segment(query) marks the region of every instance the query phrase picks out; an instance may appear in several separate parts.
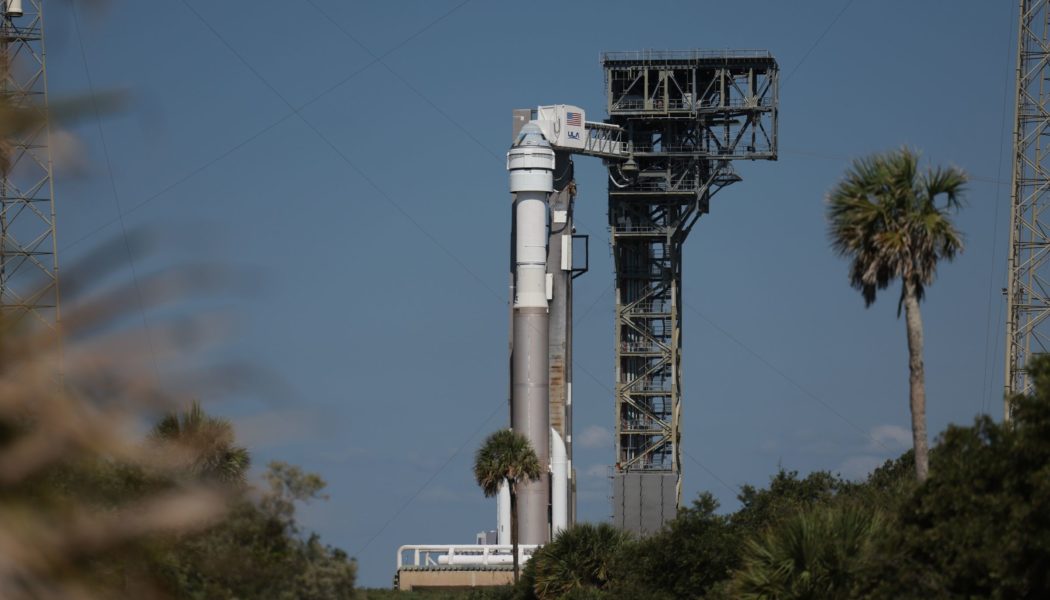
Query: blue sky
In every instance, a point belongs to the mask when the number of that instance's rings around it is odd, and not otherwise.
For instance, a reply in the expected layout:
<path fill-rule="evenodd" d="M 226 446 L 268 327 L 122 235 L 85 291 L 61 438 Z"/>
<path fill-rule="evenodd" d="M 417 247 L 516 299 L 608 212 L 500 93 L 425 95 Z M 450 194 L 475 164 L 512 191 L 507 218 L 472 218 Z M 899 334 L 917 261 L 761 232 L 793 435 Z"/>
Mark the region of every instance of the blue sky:
<path fill-rule="evenodd" d="M 684 499 L 708 489 L 732 509 L 737 485 L 764 483 L 778 466 L 803 471 L 829 469 L 854 478 L 908 446 L 906 343 L 892 288 L 868 310 L 827 245 L 822 198 L 854 157 L 909 144 L 933 162 L 960 166 L 974 177 L 957 223 L 966 235 L 966 253 L 943 268 L 924 305 L 930 431 L 969 421 L 982 409 L 998 415 L 1002 373 L 1002 299 L 1008 212 L 1015 3 L 977 1 L 789 2 L 416 2 L 113 0 L 105 11 L 81 12 L 78 34 L 68 3 L 48 3 L 48 78 L 54 97 L 96 90 L 128 89 L 132 101 L 127 111 L 72 126 L 85 154 L 80 172 L 62 167 L 56 178 L 61 260 L 67 264 L 96 244 L 122 236 L 122 227 L 161 230 L 161 258 L 138 258 L 136 273 L 164 260 L 204 260 L 257 274 L 259 289 L 223 304 L 237 325 L 216 358 L 251 362 L 273 374 L 256 396 L 242 392 L 203 398 L 209 411 L 231 417 L 259 465 L 277 457 L 324 475 L 331 499 L 304 510 L 306 524 L 360 559 L 362 585 L 389 586 L 398 544 L 466 542 L 494 524 L 495 502 L 483 498 L 470 475 L 471 454 L 484 435 L 506 424 L 506 279 L 510 198 L 503 164 L 513 108 L 555 103 L 577 104 L 601 121 L 605 104 L 599 56 L 603 50 L 765 48 L 781 64 L 780 161 L 738 164 L 743 181 L 720 193 L 686 245 L 684 340 Z M 575 435 L 581 518 L 598 522 L 610 516 L 607 470 L 612 459 L 612 272 L 606 228 L 605 175 L 598 160 L 578 159 L 578 229 L 591 235 L 591 272 L 576 280 Z M 137 322 L 145 340 L 150 317 Z"/>

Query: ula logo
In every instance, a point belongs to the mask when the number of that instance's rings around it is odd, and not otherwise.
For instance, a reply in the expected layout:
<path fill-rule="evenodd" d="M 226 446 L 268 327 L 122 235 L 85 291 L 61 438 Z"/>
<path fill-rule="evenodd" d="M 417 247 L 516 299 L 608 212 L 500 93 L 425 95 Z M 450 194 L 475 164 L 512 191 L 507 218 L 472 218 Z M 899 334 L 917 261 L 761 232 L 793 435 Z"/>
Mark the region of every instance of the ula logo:
<path fill-rule="evenodd" d="M 580 140 L 580 133 L 575 131 L 569 131 L 571 132 L 567 132 L 567 135 L 568 139 L 575 140 Z"/>

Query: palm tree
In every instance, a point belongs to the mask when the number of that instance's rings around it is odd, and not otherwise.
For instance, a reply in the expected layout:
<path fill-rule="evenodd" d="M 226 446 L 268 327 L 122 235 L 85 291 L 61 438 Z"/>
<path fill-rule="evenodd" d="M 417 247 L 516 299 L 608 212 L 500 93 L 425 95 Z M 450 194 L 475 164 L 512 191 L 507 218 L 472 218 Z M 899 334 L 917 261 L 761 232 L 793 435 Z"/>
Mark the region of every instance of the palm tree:
<path fill-rule="evenodd" d="M 615 568 L 613 562 L 624 546 L 631 538 L 627 533 L 607 523 L 596 524 L 580 524 L 564 530 L 551 542 L 535 553 L 530 563 L 534 578 L 534 593 L 539 600 L 563 598 L 575 591 L 580 594 L 585 591 L 605 589 L 613 577 Z"/>
<path fill-rule="evenodd" d="M 172 452 L 180 467 L 193 477 L 205 481 L 224 483 L 243 483 L 250 464 L 250 456 L 245 448 L 234 445 L 234 434 L 232 425 L 228 420 L 207 415 L 203 410 L 199 401 L 194 401 L 188 409 L 182 413 L 171 412 L 155 425 L 150 438 L 164 450 Z"/>
<path fill-rule="evenodd" d="M 478 450 L 475 457 L 474 475 L 478 484 L 487 498 L 498 495 L 501 485 L 505 483 L 510 491 L 511 520 L 511 540 L 513 548 L 513 559 L 514 581 L 517 585 L 519 574 L 518 530 L 516 487 L 519 483 L 538 480 L 542 472 L 538 458 L 528 439 L 508 429 L 495 432 L 486 439 Z"/>
<path fill-rule="evenodd" d="M 907 148 L 854 161 L 844 178 L 829 194 L 827 211 L 831 244 L 838 254 L 851 260 L 849 274 L 851 286 L 860 290 L 868 307 L 875 301 L 877 291 L 899 278 L 902 284 L 897 313 L 904 307 L 909 354 L 911 417 L 917 479 L 922 483 L 928 476 L 928 452 L 926 428 L 923 353 L 923 331 L 919 303 L 923 300 L 925 290 L 934 280 L 937 264 L 942 259 L 950 261 L 963 249 L 962 237 L 951 222 L 950 213 L 960 208 L 960 197 L 968 177 L 958 168 L 931 168 L 919 173 L 917 153 Z"/>
<path fill-rule="evenodd" d="M 746 542 L 743 551 L 743 564 L 729 585 L 734 597 L 749 600 L 822 598 L 831 600 L 853 598 L 852 588 L 859 572 L 865 568 L 874 551 L 873 544 L 885 526 L 882 516 L 866 507 L 844 505 L 834 507 L 820 506 L 796 513 L 774 525 L 759 536 Z"/>

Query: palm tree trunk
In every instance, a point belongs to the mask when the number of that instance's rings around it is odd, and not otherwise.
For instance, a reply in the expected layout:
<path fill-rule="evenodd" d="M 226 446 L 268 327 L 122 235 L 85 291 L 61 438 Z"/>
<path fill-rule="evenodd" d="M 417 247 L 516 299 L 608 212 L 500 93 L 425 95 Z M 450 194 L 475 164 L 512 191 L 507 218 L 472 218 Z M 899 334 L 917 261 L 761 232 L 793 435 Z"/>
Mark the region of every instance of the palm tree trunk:
<path fill-rule="evenodd" d="M 928 447 L 926 425 L 926 411 L 923 354 L 923 330 L 920 310 L 914 284 L 905 281 L 904 302 L 909 353 L 910 387 L 910 405 L 915 463 L 917 479 L 921 483 L 928 478 Z"/>
<path fill-rule="evenodd" d="M 511 538 L 513 557 L 513 579 L 515 586 L 519 583 L 519 560 L 518 535 L 517 504 L 515 486 L 508 481 L 508 485 L 510 492 L 511 531 Z"/>

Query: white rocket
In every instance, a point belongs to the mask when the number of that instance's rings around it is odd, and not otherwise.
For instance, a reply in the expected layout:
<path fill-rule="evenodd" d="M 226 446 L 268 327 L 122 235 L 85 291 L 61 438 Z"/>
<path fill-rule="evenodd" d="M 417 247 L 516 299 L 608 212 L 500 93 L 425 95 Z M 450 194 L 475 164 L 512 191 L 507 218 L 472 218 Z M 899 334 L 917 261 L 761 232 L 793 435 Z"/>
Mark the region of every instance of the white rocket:
<path fill-rule="evenodd" d="M 543 466 L 549 463 L 549 429 L 548 294 L 550 278 L 546 272 L 547 246 L 548 196 L 553 190 L 554 151 L 538 126 L 529 122 L 523 127 L 508 154 L 507 165 L 513 197 L 514 251 L 513 339 L 511 365 L 511 428 L 529 440 Z M 517 491 L 519 542 L 525 544 L 543 544 L 549 541 L 548 515 L 549 490 L 548 479 L 542 476 L 538 481 L 522 483 Z"/>
<path fill-rule="evenodd" d="M 511 386 L 511 427 L 530 441 L 542 465 L 549 466 L 549 476 L 522 485 L 518 492 L 520 542 L 526 544 L 544 544 L 568 526 L 571 470 L 567 444 L 571 437 L 568 423 L 564 435 L 551 426 L 550 389 L 549 305 L 554 285 L 554 275 L 548 272 L 549 198 L 554 189 L 555 149 L 567 154 L 583 154 L 619 159 L 624 152 L 623 144 L 608 137 L 619 132 L 617 128 L 585 122 L 583 110 L 569 105 L 538 107 L 532 120 L 523 126 L 508 153 L 507 166 L 513 198 L 513 287 Z M 561 243 L 561 264 L 549 268 L 560 268 L 562 280 L 571 279 L 571 231 L 555 236 Z M 509 542 L 509 493 L 502 492 L 498 509 L 498 539 L 501 544 Z M 559 359 L 570 365 L 571 355 Z M 569 327 L 569 322 L 560 323 L 558 327 Z M 562 210 L 560 223 L 566 223 Z M 597 133 L 591 136 L 588 127 Z"/>

